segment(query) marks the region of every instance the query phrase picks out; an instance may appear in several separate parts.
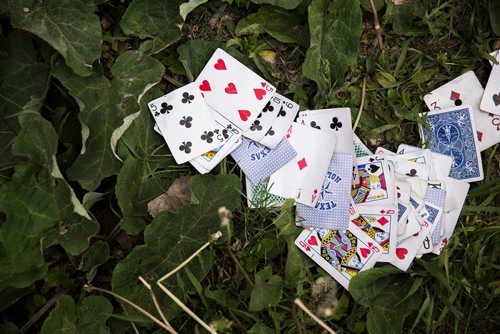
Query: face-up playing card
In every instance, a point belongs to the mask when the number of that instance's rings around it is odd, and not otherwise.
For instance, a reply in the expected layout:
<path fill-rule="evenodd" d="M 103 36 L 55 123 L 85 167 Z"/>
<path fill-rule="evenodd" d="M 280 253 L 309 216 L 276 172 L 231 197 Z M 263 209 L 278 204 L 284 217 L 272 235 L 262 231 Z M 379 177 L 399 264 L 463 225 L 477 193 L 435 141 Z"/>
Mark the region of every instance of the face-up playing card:
<path fill-rule="evenodd" d="M 350 280 L 359 272 L 373 267 L 383 251 L 376 242 L 371 239 L 356 226 L 352 223 L 347 231 L 333 230 L 313 230 L 305 229 L 298 237 L 295 242 L 296 246 L 298 247 L 327 272 L 345 288 L 348 289 Z"/>
<path fill-rule="evenodd" d="M 208 170 L 202 166 L 197 162 L 194 160 L 189 160 L 190 164 L 201 174 L 205 174 L 209 172 L 209 170 Z"/>
<path fill-rule="evenodd" d="M 356 204 L 395 204 L 395 184 L 393 172 L 390 168 L 388 162 L 376 155 L 357 158 L 355 162 L 357 165 L 360 183 L 358 184 L 353 184 L 353 188 L 351 192 L 351 196 Z"/>
<path fill-rule="evenodd" d="M 447 192 L 444 188 L 445 186 L 443 182 L 437 181 L 431 181 L 428 185 L 424 199 L 428 203 L 432 204 L 440 208 L 444 213 L 445 209 L 445 204 Z M 439 220 L 434 223 L 434 227 L 431 236 L 433 246 L 434 245 L 439 243 L 444 222 L 444 214 L 443 214 Z"/>
<path fill-rule="evenodd" d="M 242 137 L 241 144 L 230 154 L 237 163 L 252 183 L 257 183 L 263 179 L 265 179 L 285 165 L 295 157 L 297 153 L 289 142 L 284 138 L 281 143 L 273 149 L 271 149 L 245 137 Z"/>
<path fill-rule="evenodd" d="M 354 217 L 351 217 L 352 223 L 360 228 L 364 233 L 381 246 L 383 250 L 382 254 L 378 260 L 380 262 L 392 262 L 395 258 L 395 251 L 397 239 L 397 214 L 394 206 L 372 206 L 363 205 L 359 206 L 355 206 L 355 212 Z"/>
<path fill-rule="evenodd" d="M 265 135 L 260 141 L 264 145 L 268 147 L 273 148 L 280 142 L 285 135 L 296 116 L 299 109 L 299 105 L 293 101 L 277 93 L 271 98 L 271 105 L 273 106 L 275 113 L 275 117 L 270 128 L 268 130 Z"/>
<path fill-rule="evenodd" d="M 423 217 L 432 224 L 432 228 L 430 232 L 424 239 L 420 247 L 417 252 L 417 255 L 420 255 L 432 252 L 433 250 L 433 244 L 431 234 L 436 230 L 437 226 L 436 227 L 437 222 L 443 219 L 444 212 L 441 208 L 430 203 L 426 202 L 423 212 Z"/>
<path fill-rule="evenodd" d="M 194 158 L 220 145 L 214 139 L 216 124 L 214 119 L 206 104 L 197 89 L 195 84 L 189 84 L 164 96 L 149 102 L 148 106 L 174 158 L 179 165 Z"/>
<path fill-rule="evenodd" d="M 280 110 L 281 104 L 281 100 L 275 98 L 271 98 L 253 123 L 248 131 L 245 131 L 244 136 L 250 139 L 260 143 L 264 137 L 269 131 Z"/>
<path fill-rule="evenodd" d="M 349 210 L 351 179 L 351 174 L 353 162 L 353 158 L 351 154 L 345 153 L 333 153 L 328 170 L 319 194 L 319 198 L 314 207 L 308 206 L 303 204 L 297 203 L 296 208 L 296 219 L 297 223 L 310 228 L 334 229 L 347 230 L 349 223 Z"/>
<path fill-rule="evenodd" d="M 227 53 L 221 49 L 217 49 L 208 62 L 196 80 L 196 85 L 204 96 L 206 103 L 231 122 L 244 131 L 248 130 L 271 98 L 275 91 L 275 87 L 253 72 Z"/>
<path fill-rule="evenodd" d="M 500 64 L 493 64 L 491 72 L 486 86 L 484 92 L 480 105 L 480 109 L 488 113 L 500 115 Z M 500 59 L 500 54 L 497 54 L 496 59 L 498 62 Z"/>
<path fill-rule="evenodd" d="M 296 157 L 272 175 L 269 182 L 269 192 L 282 197 L 293 198 L 299 203 L 314 207 L 319 198 L 321 188 L 331 160 L 335 143 L 331 134 L 329 133 L 296 123 L 292 123 L 287 132 L 286 137 L 289 142 L 297 153 Z"/>
<path fill-rule="evenodd" d="M 500 140 L 500 118 L 496 115 L 481 111 L 480 107 L 481 99 L 483 98 L 484 90 L 479 80 L 472 70 L 461 75 L 453 80 L 424 96 L 424 100 L 430 110 L 437 110 L 464 105 L 470 105 L 472 109 L 472 113 L 475 121 L 480 152 L 499 142 Z"/>
<path fill-rule="evenodd" d="M 417 218 L 416 216 L 420 216 L 420 215 L 417 211 L 410 207 L 410 211 L 406 220 L 405 225 L 405 229 L 403 233 L 397 235 L 397 244 L 399 244 L 406 239 L 417 233 L 421 230 L 420 222 Z"/>
<path fill-rule="evenodd" d="M 482 162 L 478 145 L 474 121 L 470 106 L 462 106 L 443 110 L 432 111 L 427 114 L 427 121 L 430 127 L 430 131 L 426 129 L 423 125 L 420 125 L 420 130 L 423 142 L 429 141 L 429 148 L 434 152 L 444 154 L 452 157 L 453 161 L 450 173 L 450 177 L 468 182 L 479 181 L 483 179 L 483 171 Z"/>

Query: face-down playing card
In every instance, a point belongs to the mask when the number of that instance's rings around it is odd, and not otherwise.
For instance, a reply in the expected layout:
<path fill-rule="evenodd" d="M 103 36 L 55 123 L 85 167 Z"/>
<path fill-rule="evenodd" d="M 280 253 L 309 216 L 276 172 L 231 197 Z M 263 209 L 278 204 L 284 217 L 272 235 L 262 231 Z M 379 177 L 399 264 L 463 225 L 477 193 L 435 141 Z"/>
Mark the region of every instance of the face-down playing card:
<path fill-rule="evenodd" d="M 179 165 L 221 145 L 213 139 L 216 124 L 212 115 L 198 90 L 195 84 L 189 84 L 164 96 L 149 102 L 148 106 L 174 158 Z"/>
<path fill-rule="evenodd" d="M 281 143 L 273 149 L 271 149 L 245 137 L 242 137 L 241 144 L 230 154 L 237 163 L 251 182 L 256 183 L 267 178 L 272 174 L 281 168 L 294 158 L 297 154 L 290 143 L 284 138 Z"/>
<path fill-rule="evenodd" d="M 196 85 L 204 96 L 206 103 L 231 122 L 244 131 L 248 130 L 265 106 L 275 92 L 275 87 L 259 76 L 227 53 L 221 49 L 217 49 L 208 62 L 196 80 Z"/>
<path fill-rule="evenodd" d="M 424 125 L 420 125 L 420 131 L 423 142 L 429 141 L 429 147 L 431 151 L 452 157 L 452 164 L 450 173 L 450 177 L 468 182 L 479 181 L 483 179 L 483 171 L 482 162 L 478 145 L 474 121 L 470 106 L 462 106 L 453 108 L 429 112 L 427 115 L 427 121 L 430 128 L 430 132 Z"/>
<path fill-rule="evenodd" d="M 295 199 L 297 203 L 301 203 L 310 206 L 314 207 L 319 197 L 321 188 L 331 160 L 335 143 L 330 133 L 319 130 L 296 123 L 292 123 L 285 137 L 289 142 L 297 153 L 296 157 L 272 175 L 269 182 L 269 192 L 278 196 Z"/>
<path fill-rule="evenodd" d="M 296 206 L 296 222 L 304 226 L 311 228 L 333 229 L 346 230 L 349 224 L 349 209 L 351 182 L 351 174 L 353 162 L 353 158 L 351 154 L 345 153 L 333 153 L 325 179 L 321 188 L 318 200 L 314 207 L 309 206 L 299 203 Z"/>
<path fill-rule="evenodd" d="M 348 230 L 344 231 L 337 230 L 305 229 L 298 237 L 295 242 L 297 246 L 322 268 L 326 271 L 345 288 L 348 289 L 350 280 L 357 274 L 362 271 L 372 268 L 382 252 L 381 247 L 360 230 L 357 226 L 351 224 Z"/>

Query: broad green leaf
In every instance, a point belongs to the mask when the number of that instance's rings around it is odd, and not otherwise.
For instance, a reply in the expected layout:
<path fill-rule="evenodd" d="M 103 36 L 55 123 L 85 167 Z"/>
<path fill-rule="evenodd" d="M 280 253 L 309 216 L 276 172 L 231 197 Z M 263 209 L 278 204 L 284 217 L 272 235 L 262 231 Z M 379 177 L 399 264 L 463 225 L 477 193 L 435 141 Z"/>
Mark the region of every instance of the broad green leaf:
<path fill-rule="evenodd" d="M 262 323 L 257 323 L 247 332 L 250 334 L 275 334 L 276 332 L 267 326 Z"/>
<path fill-rule="evenodd" d="M 361 11 L 358 0 L 313 0 L 309 7 L 308 14 L 310 37 L 310 46 L 307 51 L 305 60 L 302 68 L 304 76 L 316 82 L 318 89 L 318 97 L 326 98 L 331 89 L 336 86 L 343 84 L 344 80 L 344 76 L 349 67 L 356 62 L 358 55 L 359 40 L 362 32 Z"/>
<path fill-rule="evenodd" d="M 89 296 L 82 300 L 80 304 L 76 305 L 73 299 L 67 295 L 63 295 L 59 298 L 57 306 L 50 314 L 44 322 L 41 330 L 41 334 L 51 334 L 55 333 L 72 334 L 106 334 L 110 332 L 106 324 L 107 320 L 113 312 L 112 304 L 105 298 L 100 296 Z"/>
<path fill-rule="evenodd" d="M 304 0 L 252 0 L 250 1 L 256 4 L 269 4 L 275 6 L 281 7 L 287 9 L 293 9 L 300 5 L 303 1 Z"/>
<path fill-rule="evenodd" d="M 282 286 L 282 279 L 280 276 L 272 274 L 272 268 L 268 266 L 255 274 L 255 285 L 252 291 L 249 304 L 249 311 L 260 311 L 270 307 L 276 306 L 280 302 L 282 294 L 281 288 Z"/>
<path fill-rule="evenodd" d="M 152 89 L 145 94 L 141 103 L 143 107 L 141 112 L 123 135 L 118 144 L 118 153 L 125 161 L 118 175 L 115 193 L 123 215 L 121 226 L 128 234 L 137 234 L 145 228 L 145 218 L 148 217 L 147 206 L 148 202 L 166 191 L 171 183 L 179 174 L 188 172 L 188 168 L 184 165 L 180 166 L 176 164 L 167 147 L 162 136 L 156 133 L 153 129 L 154 120 L 147 109 L 147 102 L 163 94 L 158 89 Z"/>
<path fill-rule="evenodd" d="M 41 106 L 47 90 L 49 81 L 49 70 L 48 66 L 37 61 L 37 56 L 30 38 L 16 30 L 0 43 L 0 157 L 0 167 L 12 166 L 23 159 L 18 156 L 12 155 L 11 150 L 12 143 L 15 135 L 21 131 L 17 115 L 20 111 L 27 110 L 37 112 Z"/>
<path fill-rule="evenodd" d="M 415 27 L 413 24 L 414 18 L 423 16 L 428 8 L 432 5 L 430 0 L 413 0 L 397 5 L 391 1 L 387 1 L 387 8 L 383 18 L 383 22 L 392 24 L 392 28 L 393 32 L 399 35 L 410 35 L 414 31 Z"/>
<path fill-rule="evenodd" d="M 180 39 L 182 26 L 187 15 L 198 6 L 206 2 L 208 0 L 191 0 L 187 2 L 182 0 L 170 0 L 166 1 L 146 0 L 134 0 L 128 7 L 120 22 L 120 25 L 126 35 L 136 36 L 142 39 L 148 39 L 141 45 L 140 50 L 148 54 L 154 54 L 159 52 Z"/>
<path fill-rule="evenodd" d="M 11 18 L 11 24 L 17 28 L 29 31 L 47 42 L 65 58 L 67 65 L 71 67 L 75 73 L 85 76 L 92 74 L 92 63 L 101 56 L 101 28 L 98 16 L 94 14 L 95 8 L 91 1 L 77 0 L 7 0 L 6 4 L 0 5 L 0 12 L 6 12 Z"/>
<path fill-rule="evenodd" d="M 412 312 L 416 310 L 420 307 L 423 295 L 422 289 L 415 288 L 415 278 L 393 267 L 385 266 L 387 267 L 375 268 L 361 272 L 352 279 L 349 286 L 349 290 L 356 301 L 369 309 L 367 315 L 367 329 L 370 334 L 387 333 L 402 333 L 405 318 Z"/>
<path fill-rule="evenodd" d="M 498 36 L 500 36 L 500 0 L 490 0 L 489 3 L 489 7 L 490 21 L 493 32 Z"/>
<path fill-rule="evenodd" d="M 138 281 L 138 276 L 143 276 L 155 287 L 158 279 L 170 271 L 192 254 L 204 243 L 210 239 L 210 235 L 220 229 L 220 219 L 217 212 L 220 206 L 224 206 L 231 211 L 240 205 L 241 183 L 235 175 L 197 175 L 190 178 L 189 185 L 195 204 L 190 204 L 180 207 L 177 213 L 165 211 L 157 215 L 144 231 L 144 245 L 136 246 L 128 256 L 115 267 L 112 279 L 113 290 L 149 310 L 154 310 L 148 291 Z M 193 260 L 189 266 L 189 270 L 200 280 L 207 269 L 208 264 L 198 258 Z M 162 309 L 168 314 L 176 309 L 171 301 L 159 288 L 156 294 Z M 179 294 L 175 285 L 175 276 L 164 282 L 180 298 L 184 300 L 185 296 Z"/>
<path fill-rule="evenodd" d="M 221 43 L 214 42 L 210 41 L 200 40 L 191 40 L 178 47 L 179 59 L 182 63 L 185 69 L 189 81 L 194 81 L 201 72 L 213 53 L 217 48 L 222 46 Z"/>
<path fill-rule="evenodd" d="M 119 56 L 111 71 L 114 78 L 110 81 L 104 76 L 95 74 L 87 77 L 81 77 L 74 74 L 68 67 L 61 65 L 56 67 L 55 75 L 77 101 L 80 107 L 79 119 L 82 125 L 82 151 L 76 161 L 67 171 L 68 177 L 73 180 L 78 181 L 83 188 L 92 191 L 96 189 L 103 178 L 117 174 L 122 164 L 114 155 L 114 148 L 120 137 L 140 111 L 140 101 L 145 92 L 161 79 L 164 69 L 159 61 L 138 51 L 128 51 Z"/>
<path fill-rule="evenodd" d="M 97 268 L 98 267 L 108 261 L 110 253 L 109 247 L 107 243 L 102 241 L 97 241 L 89 247 L 89 248 L 82 256 L 80 264 L 78 268 L 79 270 L 87 272 L 86 276 L 88 281 L 90 281 L 94 278 Z"/>
<path fill-rule="evenodd" d="M 263 32 L 267 33 L 276 39 L 284 43 L 295 43 L 305 47 L 309 46 L 309 34 L 307 28 L 306 28 L 303 16 L 296 13 L 292 13 L 277 7 L 261 6 L 257 12 L 246 17 L 239 21 L 236 27 L 235 32 L 237 36 L 253 34 L 257 35 Z"/>
<path fill-rule="evenodd" d="M 0 190 L 0 211 L 5 212 L 6 218 L 0 229 L 0 291 L 9 286 L 20 288 L 28 286 L 43 276 L 47 269 L 42 253 L 44 248 L 58 242 L 70 255 L 78 255 L 88 247 L 88 239 L 99 231 L 99 225 L 91 219 L 59 171 L 55 157 L 58 143 L 55 131 L 50 123 L 37 114 L 26 114 L 21 118 L 22 129 L 13 144 L 13 153 L 29 158 L 30 164 L 18 165 L 12 182 L 5 183 Z"/>

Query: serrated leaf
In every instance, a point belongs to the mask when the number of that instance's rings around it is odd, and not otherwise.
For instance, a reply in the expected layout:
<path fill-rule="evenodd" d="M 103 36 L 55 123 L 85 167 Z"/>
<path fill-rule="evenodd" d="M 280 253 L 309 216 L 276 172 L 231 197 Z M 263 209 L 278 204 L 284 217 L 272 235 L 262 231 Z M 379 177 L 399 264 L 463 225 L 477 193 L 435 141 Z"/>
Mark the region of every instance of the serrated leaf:
<path fill-rule="evenodd" d="M 26 114 L 21 118 L 22 130 L 15 140 L 13 146 L 13 153 L 27 158 L 31 163 L 17 166 L 13 181 L 4 184 L 0 190 L 0 211 L 5 213 L 6 219 L 0 230 L 0 291 L 9 286 L 20 288 L 28 286 L 45 274 L 47 268 L 42 253 L 44 248 L 54 243 L 60 244 L 69 254 L 78 255 L 88 247 L 88 239 L 99 231 L 99 225 L 91 219 L 59 171 L 55 157 L 58 143 L 55 131 L 50 123 L 37 114 Z"/>
<path fill-rule="evenodd" d="M 191 40 L 178 47 L 179 59 L 182 63 L 185 69 L 189 81 L 194 81 L 201 72 L 213 53 L 217 48 L 222 46 L 221 43 L 209 41 L 201 40 Z"/>
<path fill-rule="evenodd" d="M 292 13 L 277 7 L 261 6 L 257 12 L 246 17 L 239 21 L 236 27 L 235 32 L 237 36 L 253 34 L 257 35 L 263 32 L 267 33 L 276 39 L 284 43 L 295 43 L 305 47 L 309 46 L 309 34 L 304 22 L 303 16 L 296 13 Z"/>
<path fill-rule="evenodd" d="M 409 314 L 420 307 L 422 298 L 422 291 L 415 288 L 415 279 L 411 276 L 392 267 L 386 266 L 387 267 L 375 268 L 362 272 L 357 275 L 350 281 L 349 290 L 356 301 L 369 309 L 367 315 L 367 329 L 370 334 L 389 333 L 402 333 L 404 321 Z"/>
<path fill-rule="evenodd" d="M 141 46 L 140 50 L 148 54 L 155 54 L 177 41 L 182 35 L 181 30 L 184 20 L 188 13 L 198 6 L 207 1 L 193 0 L 187 2 L 180 0 L 159 1 L 153 0 L 134 0 L 128 7 L 120 22 L 120 25 L 126 35 L 136 36 L 142 39 L 148 39 Z"/>
<path fill-rule="evenodd" d="M 11 19 L 11 24 L 16 28 L 29 31 L 44 40 L 60 53 L 65 59 L 67 64 L 78 74 L 83 76 L 92 75 L 92 63 L 101 56 L 101 28 L 98 16 L 94 14 L 95 8 L 91 1 L 75 0 L 46 0 L 42 1 L 32 0 L 9 0 L 0 7 L 0 12 L 7 12 Z"/>
<path fill-rule="evenodd" d="M 105 325 L 107 320 L 113 312 L 112 304 L 105 298 L 100 296 L 89 296 L 82 300 L 80 304 L 76 305 L 72 298 L 67 295 L 63 295 L 59 298 L 57 307 L 53 310 L 44 322 L 41 330 L 41 334 L 51 334 L 55 333 L 74 334 L 106 334 L 110 332 L 109 328 Z"/>
<path fill-rule="evenodd" d="M 249 304 L 249 311 L 260 311 L 267 308 L 275 306 L 280 302 L 282 294 L 281 288 L 282 284 L 282 279 L 280 276 L 272 274 L 272 268 L 268 266 L 255 274 L 255 285 L 252 291 Z"/>
<path fill-rule="evenodd" d="M 349 67 L 357 61 L 359 42 L 362 31 L 361 12 L 359 4 L 359 0 L 313 0 L 309 7 L 308 14 L 310 37 L 310 46 L 307 51 L 305 60 L 302 68 L 304 76 L 316 82 L 318 87 L 317 99 L 320 97 L 325 98 L 333 87 L 340 85 L 345 81 L 344 76 Z"/>
<path fill-rule="evenodd" d="M 159 61 L 138 51 L 128 51 L 118 57 L 112 69 L 113 81 L 101 75 L 94 75 L 86 77 L 77 76 L 66 66 L 62 65 L 56 66 L 55 76 L 68 89 L 70 93 L 77 101 L 80 107 L 79 119 L 82 125 L 82 151 L 73 165 L 67 170 L 67 174 L 70 179 L 78 181 L 83 188 L 92 191 L 96 189 L 103 178 L 117 174 L 122 164 L 114 155 L 114 148 L 118 140 L 134 119 L 139 115 L 141 98 L 145 92 L 161 79 L 164 69 Z"/>
<path fill-rule="evenodd" d="M 21 130 L 17 115 L 21 111 L 30 111 L 37 112 L 41 106 L 47 90 L 49 81 L 49 67 L 45 64 L 38 62 L 35 50 L 30 39 L 19 31 L 15 31 L 2 41 L 0 48 L 0 116 L 2 119 L 0 126 L 0 166 L 5 167 L 9 167 L 22 160 L 23 157 L 12 155 L 11 150 L 12 143 L 14 138 Z"/>
<path fill-rule="evenodd" d="M 240 201 L 241 181 L 234 175 L 197 175 L 190 178 L 189 186 L 196 204 L 189 204 L 182 207 L 175 213 L 165 211 L 158 214 L 146 228 L 144 234 L 144 245 L 136 246 L 128 256 L 115 267 L 112 279 L 113 290 L 147 309 L 152 310 L 153 308 L 148 291 L 138 281 L 138 276 L 143 276 L 155 287 L 158 279 L 170 271 L 192 254 L 204 243 L 209 240 L 211 234 L 220 229 L 220 219 L 217 212 L 219 207 L 224 206 L 229 210 L 233 210 L 239 206 Z M 205 262 L 194 259 L 190 264 L 189 270 L 200 280 L 207 269 Z M 159 289 L 156 294 L 163 311 L 169 314 L 175 307 L 169 298 Z M 175 285 L 175 277 L 164 282 L 180 298 L 184 300 L 185 296 L 179 294 Z"/>
<path fill-rule="evenodd" d="M 303 1 L 304 0 L 252 0 L 250 1 L 256 4 L 269 4 L 274 6 L 278 6 L 287 9 L 293 9 L 300 5 Z"/>

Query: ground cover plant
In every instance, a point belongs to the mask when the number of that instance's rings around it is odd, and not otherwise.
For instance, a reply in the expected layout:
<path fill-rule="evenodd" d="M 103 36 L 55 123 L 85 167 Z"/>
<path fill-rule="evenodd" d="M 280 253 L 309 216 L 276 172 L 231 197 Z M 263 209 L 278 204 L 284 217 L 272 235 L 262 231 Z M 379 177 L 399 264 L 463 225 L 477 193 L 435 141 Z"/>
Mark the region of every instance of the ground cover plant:
<path fill-rule="evenodd" d="M 304 109 L 348 106 L 357 122 L 356 134 L 372 148 L 382 146 L 394 150 L 400 142 L 418 144 L 418 113 L 426 110 L 422 95 L 471 69 L 485 85 L 490 71 L 489 52 L 500 47 L 500 1 L 374 0 L 377 21 L 369 0 L 3 0 L 0 7 L 0 333 L 165 333 L 165 329 L 126 302 L 136 304 L 160 320 L 164 316 L 178 333 L 202 333 L 206 330 L 153 283 L 205 246 L 189 263 L 166 280 L 164 285 L 194 313 L 219 333 L 321 333 L 326 331 L 293 302 L 298 298 L 337 333 L 490 333 L 498 331 L 499 279 L 500 185 L 498 144 L 483 152 L 485 179 L 472 185 L 453 238 L 440 256 L 425 255 L 406 272 L 382 264 L 355 277 L 351 293 L 343 289 L 292 244 L 300 230 L 295 227 L 291 201 L 280 210 L 257 205 L 257 209 L 247 208 L 243 175 L 229 157 L 208 175 L 200 175 L 188 164 L 176 165 L 161 137 L 155 133 L 147 102 L 195 79 L 214 50 L 220 46 L 260 74 Z M 169 189 L 165 211 L 158 213 L 148 203 Z M 217 231 L 223 232 L 217 240 L 211 237 Z M 221 205 L 228 210 L 219 215 Z"/>

